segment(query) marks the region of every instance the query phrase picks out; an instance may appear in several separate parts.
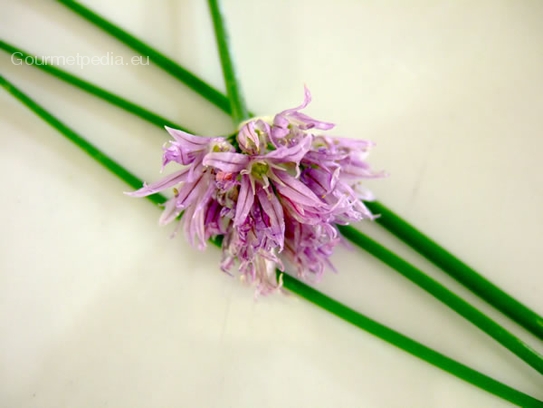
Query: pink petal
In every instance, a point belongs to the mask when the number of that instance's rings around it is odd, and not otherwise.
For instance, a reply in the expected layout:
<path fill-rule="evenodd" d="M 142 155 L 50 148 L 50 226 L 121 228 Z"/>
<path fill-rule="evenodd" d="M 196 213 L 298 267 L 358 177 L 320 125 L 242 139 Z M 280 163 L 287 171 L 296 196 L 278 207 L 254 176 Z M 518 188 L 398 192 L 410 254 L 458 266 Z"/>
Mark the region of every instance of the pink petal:
<path fill-rule="evenodd" d="M 285 225 L 283 209 L 276 195 L 275 194 L 266 192 L 263 188 L 260 188 L 257 193 L 259 201 L 263 211 L 267 215 L 268 219 L 266 223 L 269 228 L 273 238 L 279 247 L 279 250 L 282 250 L 283 246 L 285 230 Z"/>
<path fill-rule="evenodd" d="M 203 149 L 209 144 L 212 139 L 207 137 L 194 135 L 187 133 L 183 131 L 165 126 L 165 128 L 168 132 L 180 145 L 180 147 L 184 148 L 190 151 L 194 151 Z"/>
<path fill-rule="evenodd" d="M 323 207 L 325 205 L 307 186 L 284 171 L 274 171 L 274 175 L 280 182 L 273 183 L 279 193 L 295 203 L 313 207 Z"/>
<path fill-rule="evenodd" d="M 268 160 L 280 163 L 291 162 L 298 164 L 302 158 L 306 155 L 309 150 L 311 146 L 312 141 L 312 137 L 308 135 L 295 145 L 290 147 L 280 147 L 272 151 L 265 155 L 258 157 L 267 160 Z"/>
<path fill-rule="evenodd" d="M 159 225 L 164 225 L 168 224 L 177 218 L 177 216 L 181 213 L 181 209 L 178 209 L 176 205 L 176 199 L 177 198 L 173 197 L 167 201 L 164 205 L 164 209 L 159 219 Z"/>
<path fill-rule="evenodd" d="M 311 101 L 311 94 L 307 86 L 304 86 L 304 100 L 302 104 L 297 107 L 285 110 L 278 114 L 278 116 L 282 116 L 290 114 L 306 108 Z"/>
<path fill-rule="evenodd" d="M 254 201 L 254 193 L 251 186 L 250 180 L 248 175 L 244 175 L 242 178 L 237 202 L 236 211 L 234 222 L 234 226 L 238 226 L 242 225 L 245 221 L 253 205 Z"/>
<path fill-rule="evenodd" d="M 146 185 L 137 191 L 124 193 L 127 195 L 133 197 L 144 197 L 164 190 L 175 185 L 186 181 L 189 170 L 188 168 L 175 172 L 156 182 L 149 185 Z"/>
<path fill-rule="evenodd" d="M 240 153 L 224 152 L 211 152 L 206 155 L 203 160 L 203 165 L 213 167 L 227 173 L 238 173 L 246 167 L 249 161 L 249 156 Z"/>

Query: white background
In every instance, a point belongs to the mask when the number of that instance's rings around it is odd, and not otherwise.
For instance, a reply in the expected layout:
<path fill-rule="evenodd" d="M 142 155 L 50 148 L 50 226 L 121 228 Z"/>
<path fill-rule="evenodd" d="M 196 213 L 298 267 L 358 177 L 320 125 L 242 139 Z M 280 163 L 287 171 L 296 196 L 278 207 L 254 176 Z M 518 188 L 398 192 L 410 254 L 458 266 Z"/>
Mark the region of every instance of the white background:
<path fill-rule="evenodd" d="M 508 407 L 506 403 L 375 338 L 293 296 L 274 296 L 254 301 L 252 290 L 218 271 L 219 252 L 212 247 L 204 254 L 190 248 L 181 236 L 170 241 L 171 228 L 157 227 L 158 211 L 147 202 L 122 195 L 127 188 L 7 94 L 0 91 L 1 244 L 0 249 L 0 406 L 5 407 L 394 407 Z M 526 304 L 542 314 L 543 153 L 543 3 L 536 1 L 303 1 L 224 0 L 224 4 L 238 66 L 249 105 L 258 114 L 272 114 L 300 103 L 305 82 L 315 98 L 307 112 L 319 119 L 338 123 L 337 134 L 377 141 L 371 160 L 376 169 L 386 169 L 392 176 L 369 185 L 382 201 Z M 538 398 L 543 398 L 543 382 L 536 372 L 449 309 L 365 253 L 342 249 L 333 257 L 340 274 L 327 274 L 319 289 L 413 338 Z M 157 180 L 166 133 L 30 67 L 14 66 L 6 53 L 0 53 L 0 72 L 64 121 L 147 181 Z M 205 1 L 88 0 L 84 3 L 154 46 L 219 88 L 224 87 Z M 1 0 L 0 37 L 36 55 L 133 56 L 133 52 L 54 1 Z M 227 134 L 233 129 L 228 117 L 154 66 L 63 66 L 63 68 L 140 103 L 204 135 Z M 482 303 L 449 278 L 369 222 L 361 226 L 542 350 L 541 343 Z"/>

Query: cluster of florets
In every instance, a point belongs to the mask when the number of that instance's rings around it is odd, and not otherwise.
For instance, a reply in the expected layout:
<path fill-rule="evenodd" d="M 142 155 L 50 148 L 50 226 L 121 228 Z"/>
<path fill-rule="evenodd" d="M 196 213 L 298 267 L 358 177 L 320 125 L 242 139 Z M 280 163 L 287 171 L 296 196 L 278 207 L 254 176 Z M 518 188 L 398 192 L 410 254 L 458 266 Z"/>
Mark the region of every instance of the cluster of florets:
<path fill-rule="evenodd" d="M 327 267 L 333 269 L 329 259 L 340 239 L 336 225 L 374 218 L 361 200 L 372 200 L 371 194 L 360 185 L 361 180 L 381 176 L 372 171 L 365 160 L 372 142 L 326 136 L 319 133 L 334 128 L 333 124 L 316 120 L 300 112 L 312 99 L 306 88 L 304 103 L 296 108 L 285 110 L 269 120 L 256 118 L 243 123 L 234 141 L 224 137 L 212 138 L 192 135 L 176 129 L 166 128 L 173 138 L 164 149 L 163 165 L 174 162 L 185 167 L 155 183 L 148 185 L 129 195 L 143 197 L 172 187 L 174 194 L 165 204 L 159 224 L 168 224 L 183 215 L 180 222 L 190 243 L 202 250 L 210 238 L 223 235 L 221 269 L 231 274 L 236 267 L 244 280 L 255 285 L 257 293 L 266 294 L 281 288 L 281 279 L 276 270 L 284 271 L 284 262 L 295 268 L 299 277 L 319 279 Z"/>

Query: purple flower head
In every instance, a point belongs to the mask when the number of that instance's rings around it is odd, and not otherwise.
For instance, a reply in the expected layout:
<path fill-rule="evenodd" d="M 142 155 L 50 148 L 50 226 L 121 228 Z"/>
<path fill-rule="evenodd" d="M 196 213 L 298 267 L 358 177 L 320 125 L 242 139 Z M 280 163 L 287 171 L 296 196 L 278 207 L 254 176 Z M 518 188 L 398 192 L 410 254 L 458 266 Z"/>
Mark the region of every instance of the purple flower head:
<path fill-rule="evenodd" d="M 345 224 L 374 217 L 362 202 L 374 197 L 360 184 L 364 179 L 380 177 L 384 174 L 373 172 L 365 160 L 373 144 L 367 141 L 327 136 L 321 133 L 333 128 L 334 124 L 314 119 L 302 112 L 312 100 L 309 91 L 306 87 L 302 105 L 281 112 L 273 117 L 251 119 L 241 124 L 234 144 L 224 137 L 209 138 L 196 136 L 178 130 L 166 128 L 173 138 L 164 148 L 163 167 L 173 162 L 184 167 L 158 181 L 130 194 L 135 197 L 141 197 L 171 188 L 174 194 L 165 204 L 159 224 L 168 224 L 183 215 L 181 224 L 190 243 L 202 250 L 208 238 L 223 235 L 221 270 L 233 275 L 236 268 L 244 281 L 256 287 L 257 294 L 266 294 L 280 290 L 282 283 L 275 270 L 284 270 L 283 260 L 293 266 L 301 278 L 319 280 L 327 268 L 334 270 L 329 258 L 341 240 L 335 224 Z"/>

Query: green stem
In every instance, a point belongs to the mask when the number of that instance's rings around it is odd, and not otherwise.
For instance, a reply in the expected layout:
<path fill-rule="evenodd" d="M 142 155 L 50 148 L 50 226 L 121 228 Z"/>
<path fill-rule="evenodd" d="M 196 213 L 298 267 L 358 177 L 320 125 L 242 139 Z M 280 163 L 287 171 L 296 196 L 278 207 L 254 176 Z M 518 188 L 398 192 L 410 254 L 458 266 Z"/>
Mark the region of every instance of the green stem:
<path fill-rule="evenodd" d="M 130 172 L 85 139 L 56 118 L 4 78 L 0 74 L 0 85 L 37 115 L 67 138 L 81 149 L 97 162 L 124 181 L 131 187 L 138 190 L 143 184 L 142 180 Z M 152 202 L 159 205 L 164 203 L 166 199 L 162 194 L 155 194 L 147 197 Z"/>
<path fill-rule="evenodd" d="M 12 55 L 15 55 L 17 59 L 24 61 L 26 57 L 32 57 L 35 62 L 32 66 L 34 66 L 57 78 L 91 94 L 109 103 L 136 115 L 146 121 L 160 127 L 168 126 L 174 128 L 182 130 L 189 133 L 193 132 L 165 118 L 142 107 L 93 84 L 63 70 L 47 64 L 43 59 L 34 56 L 4 41 L 0 40 L 0 49 Z"/>
<path fill-rule="evenodd" d="M 407 240 L 406 243 L 438 266 L 445 272 L 467 287 L 467 288 L 536 336 L 543 340 L 543 318 L 539 315 L 510 296 L 472 269 L 468 267 L 447 251 L 429 238 L 422 234 L 418 237 L 413 233 L 406 234 L 404 227 L 409 225 L 406 221 L 388 209 L 384 211 L 374 211 L 383 214 L 377 221 L 400 239 L 403 240 L 416 238 L 412 242 Z M 65 0 L 59 0 L 78 14 L 132 48 L 145 55 L 154 55 L 155 50 L 134 37 L 127 34 L 114 25 L 73 1 Z M 191 88 L 213 104 L 224 110 L 229 111 L 228 98 L 219 92 L 206 92 L 206 87 L 200 87 L 201 83 L 208 87 L 204 81 L 198 78 L 200 82 Z M 153 62 L 187 85 L 194 82 L 187 81 L 183 75 L 177 73 L 177 69 L 157 57 Z M 381 203 L 375 204 L 369 208 L 385 208 Z M 191 79 L 198 77 L 191 74 Z M 250 117 L 255 115 L 249 112 Z M 502 297 L 504 293 L 507 297 Z M 413 227 L 412 231 L 416 231 Z"/>
<path fill-rule="evenodd" d="M 350 227 L 342 227 L 342 231 L 347 238 L 357 245 L 362 246 L 384 262 L 391 266 L 403 275 L 444 303 L 495 339 L 538 371 L 543 373 L 543 358 L 539 355 L 526 344 L 463 300 L 435 281 L 428 277 L 422 272 L 398 258 L 392 253 L 376 243 L 373 245 L 368 246 L 368 238 Z M 124 109 L 139 116 L 139 110 L 133 110 L 134 104 L 128 103 L 121 106 Z M 375 248 L 380 248 L 377 252 Z M 116 104 L 114 99 L 112 103 Z"/>
<path fill-rule="evenodd" d="M 514 404 L 525 407 L 542 408 L 543 402 L 504 384 L 421 344 L 367 317 L 319 292 L 289 275 L 284 274 L 283 279 L 285 288 L 301 297 L 348 322 L 405 351 L 469 383 Z M 0 85 L 41 118 L 75 144 L 99 163 L 133 188 L 141 187 L 141 180 L 99 150 L 55 117 L 0 75 Z M 150 196 L 150 201 L 156 204 L 162 204 L 166 198 L 161 195 Z"/>
<path fill-rule="evenodd" d="M 338 225 L 340 232 L 352 242 L 395 270 L 415 284 L 449 307 L 500 343 L 540 373 L 543 374 L 543 356 L 524 342 L 467 302 L 417 268 L 407 262 L 386 248 L 353 227 Z"/>
<path fill-rule="evenodd" d="M 436 265 L 445 271 L 452 277 L 478 295 L 506 315 L 541 339 L 543 339 L 543 318 L 506 293 L 438 244 L 392 211 L 380 202 L 365 202 L 366 206 L 375 214 L 381 215 L 376 221 L 382 226 Z"/>
<path fill-rule="evenodd" d="M 526 407 L 530 406 L 537 407 L 543 407 L 543 401 L 531 398 L 521 402 L 519 392 L 508 387 L 504 389 L 503 384 L 426 346 L 370 318 L 365 316 L 325 295 L 317 291 L 304 283 L 285 274 L 283 278 L 284 284 L 290 291 L 315 304 L 342 319 L 407 352 L 449 373 L 491 393 L 520 406 Z"/>
<path fill-rule="evenodd" d="M 212 17 L 218 50 L 220 57 L 224 79 L 226 86 L 228 98 L 230 102 L 232 118 L 236 127 L 243 121 L 249 118 L 248 112 L 243 95 L 239 79 L 236 73 L 232 55 L 230 50 L 229 39 L 223 14 L 219 0 L 208 0 L 208 4 L 210 9 L 210 13 Z"/>
<path fill-rule="evenodd" d="M 106 32 L 118 39 L 137 52 L 149 57 L 150 60 L 169 74 L 180 80 L 187 86 L 199 94 L 206 99 L 215 101 L 215 105 L 226 113 L 231 114 L 230 105 L 228 100 L 224 95 L 189 71 L 155 49 L 152 48 L 124 30 L 108 21 L 77 2 L 72 0 L 56 0 L 90 22 L 96 25 Z"/>

